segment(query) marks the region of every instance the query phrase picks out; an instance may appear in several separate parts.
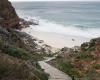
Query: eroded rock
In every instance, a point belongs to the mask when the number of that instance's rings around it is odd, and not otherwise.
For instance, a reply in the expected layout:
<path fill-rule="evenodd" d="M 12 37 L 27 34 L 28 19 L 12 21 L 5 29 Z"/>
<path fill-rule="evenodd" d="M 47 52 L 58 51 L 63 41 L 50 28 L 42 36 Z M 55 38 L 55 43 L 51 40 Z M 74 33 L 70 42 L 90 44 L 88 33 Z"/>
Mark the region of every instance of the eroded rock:
<path fill-rule="evenodd" d="M 11 3 L 7 0 L 0 0 L 0 25 L 7 28 L 18 28 L 19 26 L 19 17 L 17 16 L 16 12 Z"/>

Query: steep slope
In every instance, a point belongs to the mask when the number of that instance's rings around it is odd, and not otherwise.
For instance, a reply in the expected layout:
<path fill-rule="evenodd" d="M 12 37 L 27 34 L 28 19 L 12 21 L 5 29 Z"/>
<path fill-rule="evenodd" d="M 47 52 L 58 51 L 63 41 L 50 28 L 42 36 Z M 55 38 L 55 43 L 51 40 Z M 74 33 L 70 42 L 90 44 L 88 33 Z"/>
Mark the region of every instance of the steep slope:
<path fill-rule="evenodd" d="M 4 27 L 11 28 L 15 28 L 19 27 L 19 18 L 16 13 L 14 8 L 12 7 L 11 3 L 7 0 L 0 0 L 0 25 L 2 25 Z"/>
<path fill-rule="evenodd" d="M 50 61 L 49 63 L 63 71 L 71 76 L 73 80 L 100 80 L 100 38 L 95 38 L 97 39 L 93 39 L 89 42 L 83 43 L 80 48 L 74 49 L 76 48 L 72 49 L 66 48 L 60 49 L 62 50 L 58 52 L 59 56 L 54 60 Z"/>
<path fill-rule="evenodd" d="M 28 34 L 20 32 L 21 31 L 17 31 L 13 29 L 12 29 L 8 32 L 6 29 L 2 28 L 0 28 L 0 80 L 9 80 L 13 79 L 14 80 L 48 80 L 47 74 L 45 73 L 44 72 L 38 64 L 37 61 L 43 59 L 43 55 L 45 54 L 41 49 L 37 49 L 38 47 L 38 45 L 33 41 L 36 39 L 32 39 Z"/>
<path fill-rule="evenodd" d="M 36 61 L 43 59 L 43 57 L 45 53 L 39 45 L 35 43 L 36 39 L 31 37 L 31 36 L 18 30 L 16 30 L 20 27 L 19 22 L 19 17 L 17 15 L 15 10 L 11 4 L 8 0 L 0 0 L 0 80 L 48 80 L 48 75 L 45 73 L 44 72 L 38 64 L 38 62 Z"/>

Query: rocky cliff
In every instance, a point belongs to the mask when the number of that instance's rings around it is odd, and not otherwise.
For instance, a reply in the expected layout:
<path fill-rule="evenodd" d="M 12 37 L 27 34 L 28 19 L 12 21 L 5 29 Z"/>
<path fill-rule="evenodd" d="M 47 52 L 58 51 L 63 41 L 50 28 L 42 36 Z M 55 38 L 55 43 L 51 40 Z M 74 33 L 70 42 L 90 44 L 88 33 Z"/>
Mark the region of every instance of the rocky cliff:
<path fill-rule="evenodd" d="M 0 25 L 7 28 L 17 28 L 19 25 L 19 18 L 16 13 L 15 9 L 13 8 L 11 3 L 7 0 L 0 0 Z"/>
<path fill-rule="evenodd" d="M 18 30 L 21 25 L 24 26 L 28 26 L 33 23 L 32 22 L 22 21 L 22 24 L 19 25 L 19 23 L 20 21 L 18 16 L 17 15 L 15 10 L 11 4 L 8 0 L 0 0 L 0 80 L 48 80 L 48 76 L 41 68 L 38 63 L 38 60 L 42 60 L 45 54 L 45 49 L 40 46 L 39 45 L 35 43 L 36 39 L 31 37 L 31 36 Z M 15 29 L 16 28 L 18 29 Z"/>

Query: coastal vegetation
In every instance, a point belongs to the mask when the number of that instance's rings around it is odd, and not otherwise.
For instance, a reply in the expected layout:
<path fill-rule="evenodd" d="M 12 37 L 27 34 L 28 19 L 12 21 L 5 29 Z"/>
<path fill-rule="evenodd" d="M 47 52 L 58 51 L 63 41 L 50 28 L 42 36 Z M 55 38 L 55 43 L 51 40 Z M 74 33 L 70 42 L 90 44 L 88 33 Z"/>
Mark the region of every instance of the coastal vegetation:
<path fill-rule="evenodd" d="M 68 48 L 66 49 L 64 49 L 62 50 L 57 53 L 59 54 L 57 58 L 49 62 L 49 64 L 53 65 L 54 66 L 67 74 L 72 77 L 73 80 L 99 80 L 100 78 L 100 38 L 95 38 L 97 39 L 92 39 L 91 41 L 87 43 L 83 43 L 80 48 L 80 51 L 78 48 L 77 51 L 71 50 L 69 49 L 69 50 L 70 50 L 68 54 L 66 51 L 66 50 L 68 50 Z M 65 50 L 64 52 L 63 50 L 64 50 Z"/>
<path fill-rule="evenodd" d="M 44 60 L 44 58 L 49 57 L 51 58 L 54 57 L 53 60 L 49 61 L 48 63 L 62 71 L 67 74 L 73 79 L 71 80 L 100 80 L 100 38 L 93 39 L 89 42 L 83 43 L 80 47 L 72 48 L 66 48 L 68 47 L 63 48 L 54 54 L 55 53 L 51 50 L 52 48 L 52 47 L 45 44 L 44 46 L 38 45 L 44 42 L 41 40 L 39 41 L 35 38 L 24 32 L 21 32 L 21 29 L 27 27 L 29 27 L 29 25 L 34 25 L 34 23 L 26 21 L 25 20 L 18 17 L 15 10 L 11 4 L 8 0 L 3 0 L 1 1 L 0 2 L 0 80 L 48 80 L 49 74 L 45 73 L 43 69 L 41 67 L 38 62 Z M 38 43 L 35 42 L 37 41 Z M 56 55 L 58 56 L 55 56 Z"/>
<path fill-rule="evenodd" d="M 43 69 L 42 70 L 38 63 L 39 60 L 43 60 L 43 58 L 46 53 L 44 52 L 43 53 L 42 47 L 35 43 L 36 39 L 34 37 L 34 39 L 29 35 L 25 33 L 20 31 L 20 30 L 24 25 L 20 24 L 20 19 L 17 15 L 15 10 L 11 4 L 8 0 L 4 0 L 0 1 L 0 80 L 48 80 L 48 74 L 45 73 Z M 29 26 L 28 22 L 27 21 L 27 25 L 24 26 Z M 23 21 L 22 23 L 24 23 Z M 30 24 L 32 24 L 31 22 Z M 45 51 L 45 49 L 43 50 Z"/>
<path fill-rule="evenodd" d="M 20 37 L 13 35 L 15 36 L 11 35 L 14 33 L 10 32 L 8 33 L 10 34 L 6 35 L 2 32 L 4 31 L 0 32 L 0 80 L 11 80 L 11 79 L 15 80 L 19 79 L 17 80 L 41 80 L 39 79 L 43 80 L 47 80 L 48 78 L 48 74 L 44 73 L 44 72 L 41 68 L 38 63 L 38 60 L 42 60 L 43 58 L 43 53 L 41 54 L 36 53 L 38 52 L 38 50 L 36 51 L 32 51 L 32 53 L 30 48 L 26 48 L 25 46 L 21 46 L 21 45 L 25 45 L 27 46 L 24 42 L 23 40 L 23 43 L 21 39 L 19 39 Z M 19 35 L 16 33 L 15 31 L 16 35 Z M 26 37 L 25 34 L 24 37 Z M 33 49 L 35 48 L 34 46 Z"/>

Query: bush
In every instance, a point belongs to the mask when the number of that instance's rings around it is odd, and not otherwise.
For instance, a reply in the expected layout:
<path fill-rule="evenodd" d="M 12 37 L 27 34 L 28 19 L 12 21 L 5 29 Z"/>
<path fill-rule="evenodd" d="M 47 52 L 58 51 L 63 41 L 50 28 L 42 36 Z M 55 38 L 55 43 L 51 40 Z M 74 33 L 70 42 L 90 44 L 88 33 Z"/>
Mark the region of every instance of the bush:
<path fill-rule="evenodd" d="M 93 67 L 96 69 L 100 69 L 100 64 L 97 64 Z"/>
<path fill-rule="evenodd" d="M 25 64 L 25 62 L 20 60 L 18 60 L 12 57 L 6 55 L 2 55 L 2 57 L 0 54 L 0 80 L 37 80 L 35 76 L 36 75 L 31 74 L 31 72 Z"/>
<path fill-rule="evenodd" d="M 84 77 L 79 80 L 100 80 L 100 73 L 98 73 L 94 70 L 96 69 L 91 69 Z"/>
<path fill-rule="evenodd" d="M 7 43 L 1 39 L 0 40 L 0 48 L 2 52 L 9 55 L 17 58 L 24 59 L 26 60 L 30 58 L 30 56 L 28 52 L 23 49 L 16 46 L 13 46 L 9 44 L 9 46 Z"/>
<path fill-rule="evenodd" d="M 72 77 L 73 77 L 73 74 L 76 78 L 78 74 L 79 75 L 77 71 L 75 70 L 73 65 L 72 64 L 68 62 L 69 63 L 63 63 L 63 61 L 60 65 L 60 70 L 64 71 L 65 73 Z"/>
<path fill-rule="evenodd" d="M 10 47 L 3 48 L 2 50 L 4 53 L 14 57 L 27 60 L 28 58 L 29 60 L 29 56 L 30 57 L 28 53 L 22 49 L 14 47 L 10 46 L 12 47 L 8 46 Z"/>

